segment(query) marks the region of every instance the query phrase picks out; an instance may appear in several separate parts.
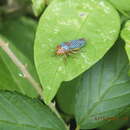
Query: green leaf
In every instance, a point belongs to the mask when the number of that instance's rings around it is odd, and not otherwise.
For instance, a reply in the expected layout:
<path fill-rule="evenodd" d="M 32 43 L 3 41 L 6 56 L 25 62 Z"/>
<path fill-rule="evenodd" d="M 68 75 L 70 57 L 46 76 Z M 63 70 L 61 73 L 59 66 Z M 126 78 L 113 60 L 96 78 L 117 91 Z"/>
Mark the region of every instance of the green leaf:
<path fill-rule="evenodd" d="M 119 11 L 127 18 L 130 18 L 130 0 L 106 0 L 108 1 Z"/>
<path fill-rule="evenodd" d="M 35 60 L 36 66 L 42 85 L 45 86 L 44 89 L 43 95 L 46 103 L 49 103 L 56 93 L 62 81 L 67 81 L 71 80 L 86 70 L 99 60 L 108 50 L 114 43 L 117 38 L 120 27 L 120 22 L 118 14 L 114 8 L 108 3 L 102 0 L 94 0 L 96 1 L 90 0 L 54 0 L 50 5 L 42 16 L 39 23 L 36 36 L 34 52 L 35 52 Z M 76 54 L 74 59 L 73 56 L 68 57 L 65 64 L 63 57 L 55 55 L 56 47 L 58 45 L 62 42 L 78 39 L 81 38 L 86 38 L 87 44 L 83 49 Z"/>
<path fill-rule="evenodd" d="M 119 117 L 114 120 L 108 120 L 110 121 L 106 124 L 100 127 L 100 130 L 119 130 L 119 129 L 124 127 L 122 126 L 127 126 L 125 125 L 129 124 L 130 112 L 130 108 L 127 109 L 129 110 L 125 110 L 124 114 L 121 114 L 124 116 L 119 115 Z"/>
<path fill-rule="evenodd" d="M 33 43 L 36 27 L 36 22 L 33 21 L 33 20 L 25 18 L 18 18 L 14 20 L 13 19 L 11 20 L 4 21 L 0 23 L 0 39 L 4 40 L 9 43 L 9 47 L 13 52 L 26 67 L 27 69 L 35 79 L 35 80 L 39 81 L 37 77 L 36 71 L 34 66 L 33 57 Z M 24 78 L 24 76 L 17 66 L 14 64 L 4 51 L 0 48 L 0 55 L 1 59 L 0 72 L 1 77 L 0 78 L 0 85 L 1 83 L 0 89 L 12 90 L 12 91 L 16 90 L 23 93 L 23 94 L 27 94 L 28 96 L 35 97 L 37 96 L 37 93 L 30 83 Z"/>
<path fill-rule="evenodd" d="M 119 114 L 121 115 L 121 113 L 125 111 L 128 106 L 130 106 L 130 79 L 127 74 L 127 73 L 129 66 L 127 57 L 125 51 L 123 47 L 125 47 L 119 42 L 105 55 L 106 56 L 90 69 L 83 74 L 79 77 L 70 82 L 65 83 L 63 87 L 61 87 L 58 93 L 57 97 L 57 101 L 61 110 L 74 116 L 76 119 L 78 125 L 82 129 L 87 129 L 96 128 L 103 125 L 105 123 L 109 123 L 108 119 L 113 118 L 118 118 Z"/>
<path fill-rule="evenodd" d="M 125 47 L 126 51 L 129 59 L 130 61 L 130 20 L 128 21 L 127 21 L 124 28 L 121 33 L 122 40 L 123 38 L 126 44 L 125 45 Z"/>
<path fill-rule="evenodd" d="M 0 89 L 7 90 L 11 90 L 12 91 L 16 90 L 19 91 L 19 89 L 16 83 L 13 79 L 9 71 L 1 58 L 0 59 Z"/>
<path fill-rule="evenodd" d="M 110 1 L 117 9 L 125 11 L 130 11 L 130 0 L 107 0 Z"/>
<path fill-rule="evenodd" d="M 3 130 L 66 130 L 65 127 L 64 123 L 59 119 L 58 118 L 47 106 L 43 105 L 40 101 L 36 99 L 32 99 L 24 96 L 17 93 L 14 93 L 1 91 L 0 94 L 0 129 Z"/>
<path fill-rule="evenodd" d="M 120 128 L 122 128 L 127 122 L 128 124 L 128 120 L 124 119 L 128 117 L 127 116 L 119 118 L 115 118 L 115 120 L 111 121 L 107 124 L 103 125 L 99 130 L 120 130 Z M 113 119 L 114 119 L 114 118 L 113 117 Z"/>
<path fill-rule="evenodd" d="M 48 5 L 54 0 L 46 0 L 47 5 Z"/>
<path fill-rule="evenodd" d="M 40 15 L 45 7 L 45 0 L 32 0 L 33 6 L 33 10 L 35 15 L 38 16 Z"/>

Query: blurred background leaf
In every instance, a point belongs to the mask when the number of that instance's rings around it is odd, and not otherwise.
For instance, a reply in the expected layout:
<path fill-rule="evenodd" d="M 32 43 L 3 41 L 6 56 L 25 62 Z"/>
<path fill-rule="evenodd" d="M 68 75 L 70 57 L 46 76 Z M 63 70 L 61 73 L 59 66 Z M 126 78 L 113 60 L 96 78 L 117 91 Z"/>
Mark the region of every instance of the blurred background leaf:
<path fill-rule="evenodd" d="M 48 5 L 54 0 L 45 0 L 47 1 L 47 5 Z"/>
<path fill-rule="evenodd" d="M 33 10 L 35 15 L 38 16 L 42 13 L 45 7 L 45 3 L 46 5 L 45 0 L 32 0 L 33 5 L 31 6 L 33 6 Z"/>
<path fill-rule="evenodd" d="M 130 20 L 128 20 L 125 24 L 125 25 L 121 32 L 121 36 L 122 38 L 125 42 L 125 49 L 127 53 L 127 55 L 129 59 L 130 62 Z M 129 71 L 129 76 L 130 74 L 130 69 Z"/>
<path fill-rule="evenodd" d="M 13 16 L 27 15 L 31 15 L 33 14 L 32 9 L 31 0 L 1 0 L 0 5 L 0 17 L 3 17 L 1 18 L 6 17 L 13 17 L 11 16 L 15 17 Z"/>
<path fill-rule="evenodd" d="M 19 59 L 26 67 L 37 82 L 39 81 L 38 79 L 34 65 L 33 56 L 33 45 L 35 33 L 36 28 L 37 24 L 36 22 L 28 18 L 22 17 L 20 17 L 20 18 L 4 20 L 0 22 L 0 33 L 1 39 L 8 43 L 9 43 L 9 47 Z M 1 81 L 1 85 L 0 87 L 1 89 L 16 90 L 23 93 L 23 94 L 27 94 L 29 96 L 34 97 L 38 95 L 30 83 L 25 79 L 23 74 L 22 73 L 11 60 L 2 49 L 0 49 L 1 65 L 2 68 L 0 70 L 1 78 L 0 83 Z M 10 84 L 7 87 L 6 84 Z M 3 67 L 4 65 L 4 69 Z M 5 82 L 6 79 L 6 83 Z"/>

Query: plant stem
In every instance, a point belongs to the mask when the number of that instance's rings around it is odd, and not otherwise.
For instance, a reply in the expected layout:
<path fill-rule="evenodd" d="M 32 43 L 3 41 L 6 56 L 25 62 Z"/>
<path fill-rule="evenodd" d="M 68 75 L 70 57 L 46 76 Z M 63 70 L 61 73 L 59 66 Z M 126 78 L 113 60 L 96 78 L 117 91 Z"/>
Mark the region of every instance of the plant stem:
<path fill-rule="evenodd" d="M 26 65 L 22 64 L 22 63 L 13 52 L 9 47 L 8 43 L 3 42 L 5 41 L 0 40 L 0 48 L 2 48 L 5 53 L 9 56 L 12 61 L 20 70 L 23 74 L 25 79 L 28 80 L 35 89 L 42 99 L 43 99 L 42 92 L 42 90 L 40 86 L 35 80 L 29 72 L 26 67 Z M 52 103 L 47 106 L 63 121 L 64 124 L 64 122 L 62 118 L 58 112 L 55 107 L 55 104 Z M 68 128 L 66 129 L 68 130 Z"/>
<path fill-rule="evenodd" d="M 22 64 L 22 63 L 16 56 L 13 52 L 9 47 L 8 43 L 3 42 L 5 41 L 0 41 L 0 46 L 3 50 L 10 58 L 13 62 L 20 70 L 23 74 L 25 79 L 27 79 L 30 83 L 35 89 L 40 96 L 42 97 L 42 90 L 40 86 L 35 80 L 29 72 L 26 67 L 26 65 Z"/>

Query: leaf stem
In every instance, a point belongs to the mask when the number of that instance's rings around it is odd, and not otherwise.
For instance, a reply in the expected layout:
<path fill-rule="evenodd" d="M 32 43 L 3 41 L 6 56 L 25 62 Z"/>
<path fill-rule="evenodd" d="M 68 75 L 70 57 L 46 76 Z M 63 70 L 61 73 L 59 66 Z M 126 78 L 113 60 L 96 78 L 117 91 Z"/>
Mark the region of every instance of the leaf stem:
<path fill-rule="evenodd" d="M 8 43 L 3 42 L 5 41 L 0 40 L 0 46 L 3 50 L 10 58 L 13 62 L 20 70 L 23 74 L 25 79 L 27 79 L 37 92 L 42 98 L 42 90 L 40 86 L 35 80 L 29 72 L 26 67 L 26 65 L 22 64 L 22 63 L 16 56 L 13 52 L 9 47 Z"/>

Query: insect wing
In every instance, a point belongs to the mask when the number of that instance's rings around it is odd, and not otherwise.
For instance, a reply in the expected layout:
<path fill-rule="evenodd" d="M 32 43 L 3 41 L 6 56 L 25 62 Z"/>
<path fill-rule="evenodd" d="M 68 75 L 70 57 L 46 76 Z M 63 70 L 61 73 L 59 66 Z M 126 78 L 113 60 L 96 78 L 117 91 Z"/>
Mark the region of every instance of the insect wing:
<path fill-rule="evenodd" d="M 70 49 L 74 49 L 83 47 L 85 44 L 85 40 L 81 39 L 79 40 L 73 40 L 72 39 L 71 44 L 70 47 L 69 45 Z"/>

